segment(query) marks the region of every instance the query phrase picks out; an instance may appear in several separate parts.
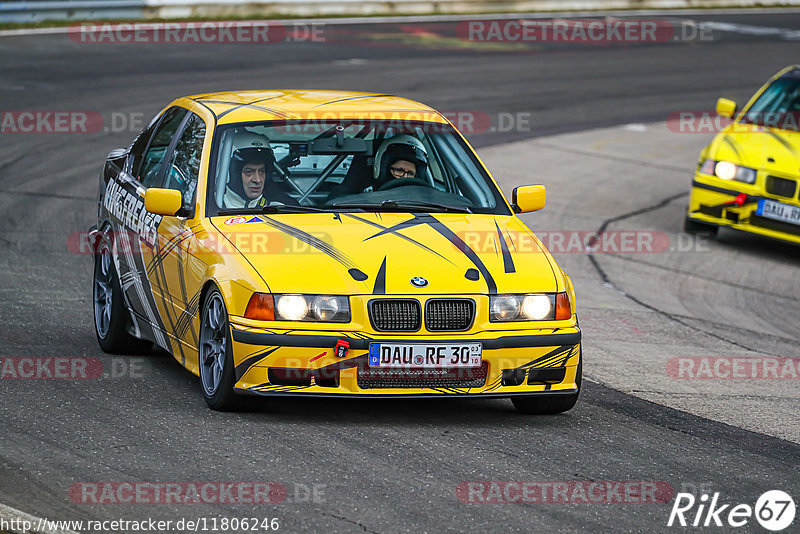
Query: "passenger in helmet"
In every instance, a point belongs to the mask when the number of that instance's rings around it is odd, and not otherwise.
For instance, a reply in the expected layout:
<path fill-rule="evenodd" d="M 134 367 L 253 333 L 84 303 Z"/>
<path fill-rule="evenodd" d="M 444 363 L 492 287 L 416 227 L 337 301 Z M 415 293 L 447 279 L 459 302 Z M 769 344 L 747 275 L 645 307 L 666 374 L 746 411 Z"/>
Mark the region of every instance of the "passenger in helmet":
<path fill-rule="evenodd" d="M 428 158 L 423 144 L 413 136 L 405 134 L 401 134 L 385 140 L 378 149 L 374 160 L 373 173 L 376 183 L 375 189 L 379 189 L 388 183 L 398 179 L 414 179 L 421 183 L 425 180 Z"/>
<path fill-rule="evenodd" d="M 396 179 L 415 180 L 412 184 L 427 185 L 427 153 L 423 144 L 412 135 L 400 134 L 384 140 L 380 145 L 376 153 L 372 165 L 368 164 L 366 156 L 360 155 L 354 156 L 347 174 L 341 184 L 334 185 L 328 198 L 328 202 L 341 196 L 357 193 L 366 193 L 376 190 L 393 183 Z"/>
<path fill-rule="evenodd" d="M 246 131 L 236 133 L 233 143 L 233 151 L 230 162 L 228 181 L 223 199 L 224 207 L 231 208 L 260 207 L 272 202 L 295 205 L 298 203 L 288 195 L 269 186 L 272 168 L 275 160 L 267 138 L 261 135 Z"/>

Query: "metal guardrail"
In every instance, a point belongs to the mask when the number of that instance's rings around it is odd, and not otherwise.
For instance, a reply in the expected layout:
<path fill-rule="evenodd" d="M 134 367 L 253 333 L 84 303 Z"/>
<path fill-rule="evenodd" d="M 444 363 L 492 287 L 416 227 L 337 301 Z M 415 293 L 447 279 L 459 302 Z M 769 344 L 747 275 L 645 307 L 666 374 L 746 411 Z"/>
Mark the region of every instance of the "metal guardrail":
<path fill-rule="evenodd" d="M 50 20 L 125 19 L 140 19 L 144 17 L 145 0 L 5 0 L 0 3 L 0 22 L 38 22 Z"/>

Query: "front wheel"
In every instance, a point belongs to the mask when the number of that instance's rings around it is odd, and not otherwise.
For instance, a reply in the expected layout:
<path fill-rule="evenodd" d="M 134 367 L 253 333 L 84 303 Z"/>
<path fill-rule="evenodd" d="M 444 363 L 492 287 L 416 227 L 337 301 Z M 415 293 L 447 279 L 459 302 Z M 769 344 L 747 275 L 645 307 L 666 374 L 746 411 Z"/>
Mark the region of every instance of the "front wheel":
<path fill-rule="evenodd" d="M 576 373 L 576 379 L 577 391 L 573 394 L 548 397 L 532 396 L 512 397 L 511 400 L 516 410 L 521 413 L 535 415 L 552 415 L 568 411 L 574 407 L 577 402 L 580 393 L 582 380 L 582 356 L 581 354 Z"/>
<path fill-rule="evenodd" d="M 233 388 L 235 382 L 232 356 L 231 337 L 227 311 L 220 291 L 214 288 L 205 297 L 202 309 L 199 345 L 199 358 L 200 376 L 203 394 L 207 404 L 211 409 L 221 411 L 231 411 L 240 407 L 242 399 L 234 393 Z"/>

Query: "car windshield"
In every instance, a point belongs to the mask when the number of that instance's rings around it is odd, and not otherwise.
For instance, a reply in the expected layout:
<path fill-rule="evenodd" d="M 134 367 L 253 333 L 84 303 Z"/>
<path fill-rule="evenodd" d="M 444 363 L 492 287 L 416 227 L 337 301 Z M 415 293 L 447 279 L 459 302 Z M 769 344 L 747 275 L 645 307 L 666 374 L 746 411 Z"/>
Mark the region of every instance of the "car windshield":
<path fill-rule="evenodd" d="M 222 126 L 217 129 L 209 178 L 209 216 L 238 212 L 371 211 L 405 211 L 510 214 L 502 196 L 471 149 L 450 125 L 428 122 L 388 123 L 384 121 L 270 121 Z"/>
<path fill-rule="evenodd" d="M 795 74 L 791 76 L 784 76 L 773 82 L 743 114 L 742 120 L 754 124 L 795 131 L 800 131 L 798 123 L 800 119 L 800 76 Z"/>

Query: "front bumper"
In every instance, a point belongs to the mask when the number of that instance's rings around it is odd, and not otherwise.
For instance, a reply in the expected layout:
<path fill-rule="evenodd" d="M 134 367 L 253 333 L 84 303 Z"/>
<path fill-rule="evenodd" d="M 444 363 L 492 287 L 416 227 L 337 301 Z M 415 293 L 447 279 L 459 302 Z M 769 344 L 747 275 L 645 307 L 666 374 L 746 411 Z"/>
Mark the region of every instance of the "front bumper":
<path fill-rule="evenodd" d="M 285 395 L 399 397 L 446 397 L 456 396 L 507 397 L 517 395 L 558 395 L 573 394 L 578 391 L 578 364 L 581 357 L 581 333 L 578 327 L 567 328 L 438 334 L 421 336 L 377 335 L 370 337 L 360 332 L 302 331 L 284 331 L 260 329 L 238 324 L 231 318 L 236 392 L 263 395 Z M 368 354 L 370 342 L 411 343 L 481 342 L 483 365 L 481 369 L 442 371 L 397 372 L 388 379 L 382 369 L 370 368 Z M 340 339 L 350 345 L 345 357 L 336 356 L 335 347 Z"/>
<path fill-rule="evenodd" d="M 773 195 L 766 195 L 760 188 L 750 185 L 727 182 L 719 185 L 719 180 L 697 173 L 692 183 L 687 215 L 689 219 L 708 224 L 727 227 L 793 243 L 800 244 L 800 226 L 759 216 L 756 212 L 759 200 L 764 198 L 791 205 L 797 205 L 797 200 Z M 741 204 L 736 202 L 737 196 L 742 200 Z"/>

